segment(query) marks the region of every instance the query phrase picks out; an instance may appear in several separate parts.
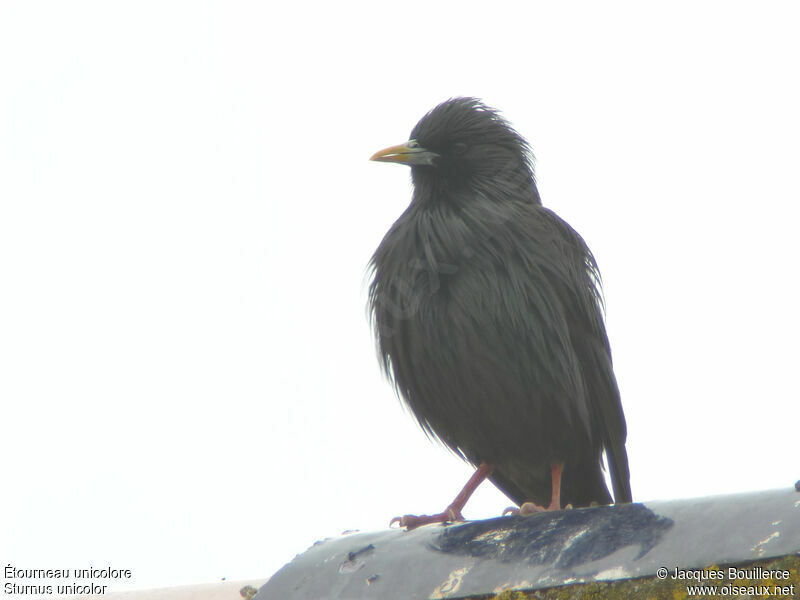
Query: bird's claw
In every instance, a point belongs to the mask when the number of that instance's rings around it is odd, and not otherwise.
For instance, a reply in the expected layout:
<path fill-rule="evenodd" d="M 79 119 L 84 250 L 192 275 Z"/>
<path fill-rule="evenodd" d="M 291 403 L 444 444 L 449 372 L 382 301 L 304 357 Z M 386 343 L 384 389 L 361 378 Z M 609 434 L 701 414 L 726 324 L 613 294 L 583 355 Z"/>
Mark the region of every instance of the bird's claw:
<path fill-rule="evenodd" d="M 390 522 L 389 526 L 392 527 L 394 524 L 398 524 L 400 528 L 404 528 L 411 530 L 424 525 L 435 523 L 440 523 L 460 521 L 464 521 L 464 517 L 462 516 L 461 512 L 449 507 L 444 512 L 432 515 L 405 515 L 401 517 L 394 517 Z"/>
<path fill-rule="evenodd" d="M 515 507 L 508 507 L 503 511 L 502 516 L 512 515 L 527 516 L 543 512 L 548 512 L 556 510 L 561 510 L 558 506 L 552 505 L 546 508 L 535 504 L 531 502 L 527 502 L 522 504 L 519 508 Z M 567 504 L 562 510 L 570 510 L 573 508 L 572 504 Z"/>
<path fill-rule="evenodd" d="M 389 526 L 392 527 L 396 524 L 401 528 L 413 529 L 427 523 L 425 520 L 429 515 L 416 516 L 418 515 L 405 515 L 401 517 L 398 516 L 391 519 Z"/>
<path fill-rule="evenodd" d="M 513 506 L 507 508 L 503 511 L 502 516 L 514 515 L 517 516 L 527 516 L 541 512 L 549 510 L 531 502 L 525 502 L 518 508 Z"/>
<path fill-rule="evenodd" d="M 547 511 L 548 509 L 544 507 L 535 504 L 531 502 L 524 502 L 520 507 L 519 514 L 522 516 L 526 516 L 538 513 Z"/>

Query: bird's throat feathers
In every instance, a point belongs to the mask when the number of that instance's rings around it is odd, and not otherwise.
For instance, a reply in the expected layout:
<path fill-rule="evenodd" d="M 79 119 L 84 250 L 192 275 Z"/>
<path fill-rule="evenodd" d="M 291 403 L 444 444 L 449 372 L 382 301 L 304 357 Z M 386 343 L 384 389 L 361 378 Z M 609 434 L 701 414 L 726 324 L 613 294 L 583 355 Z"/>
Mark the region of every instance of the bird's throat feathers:
<path fill-rule="evenodd" d="M 426 290 L 427 294 L 443 291 L 443 284 L 452 276 L 457 275 L 465 263 L 474 263 L 476 252 L 486 259 L 495 254 L 497 246 L 505 244 L 501 240 L 506 237 L 507 228 L 523 217 L 521 213 L 530 211 L 530 203 L 491 201 L 481 193 L 474 191 L 470 194 L 456 193 L 450 199 L 433 202 L 416 196 L 425 190 L 415 189 L 414 199 L 402 217 L 397 221 L 385 240 L 382 264 L 393 272 L 394 277 L 409 284 L 413 289 Z M 405 264 L 394 260 L 399 255 L 415 258 Z"/>

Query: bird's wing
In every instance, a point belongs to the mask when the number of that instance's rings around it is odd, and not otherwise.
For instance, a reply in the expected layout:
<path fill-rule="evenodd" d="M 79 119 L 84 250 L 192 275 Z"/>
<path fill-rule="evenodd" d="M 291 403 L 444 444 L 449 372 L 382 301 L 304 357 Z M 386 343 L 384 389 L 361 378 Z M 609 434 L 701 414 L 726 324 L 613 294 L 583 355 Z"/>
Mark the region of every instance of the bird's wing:
<path fill-rule="evenodd" d="M 565 251 L 569 261 L 577 265 L 583 265 L 583 271 L 569 274 L 576 279 L 569 285 L 564 285 L 560 277 L 554 278 L 553 285 L 561 288 L 559 295 L 563 297 L 570 338 L 581 368 L 586 397 L 593 422 L 599 425 L 600 435 L 606 452 L 616 502 L 631 502 L 630 478 L 627 455 L 625 448 L 626 425 L 619 392 L 613 369 L 611 353 L 603 318 L 603 305 L 600 275 L 593 255 L 580 235 L 549 209 L 540 209 L 565 242 Z"/>
<path fill-rule="evenodd" d="M 502 383 L 508 392 L 492 401 L 503 414 L 508 414 L 500 405 L 507 403 L 509 412 L 526 405 L 533 412 L 511 427 L 509 437 L 522 436 L 521 427 L 528 427 L 528 435 L 542 437 L 544 451 L 559 453 L 573 466 L 564 472 L 563 487 L 565 501 L 580 505 L 609 500 L 600 465 L 600 449 L 605 448 L 616 502 L 631 501 L 627 455 L 625 449 L 626 427 L 604 323 L 600 275 L 594 258 L 581 236 L 553 212 L 538 205 L 518 206 L 514 217 L 501 221 L 481 220 L 489 230 L 480 232 L 474 240 L 488 245 L 476 251 L 463 279 L 455 278 L 449 311 L 457 323 L 467 323 L 467 315 L 480 315 L 471 328 L 463 325 L 469 337 L 482 336 L 481 344 L 493 358 L 491 362 L 475 364 L 482 378 L 497 378 L 499 373 L 518 375 L 523 389 L 514 388 L 507 380 Z M 520 488 L 541 493 L 541 473 L 526 476 L 509 462 L 509 472 L 498 471 L 492 479 L 512 497 L 517 497 Z M 555 428 L 530 428 L 530 423 L 561 423 Z M 582 447 L 581 440 L 588 438 L 590 442 Z M 458 304 L 465 304 L 459 315 Z"/>

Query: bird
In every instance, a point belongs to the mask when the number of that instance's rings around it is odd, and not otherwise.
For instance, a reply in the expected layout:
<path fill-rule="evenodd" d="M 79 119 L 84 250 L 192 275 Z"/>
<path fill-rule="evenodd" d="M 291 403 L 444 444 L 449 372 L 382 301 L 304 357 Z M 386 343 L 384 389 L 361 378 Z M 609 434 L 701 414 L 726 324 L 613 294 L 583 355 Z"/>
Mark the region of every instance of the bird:
<path fill-rule="evenodd" d="M 626 442 L 627 429 L 606 331 L 601 277 L 596 260 L 583 238 L 553 211 L 543 206 L 535 179 L 531 147 L 501 113 L 474 97 L 455 97 L 436 105 L 415 125 L 407 142 L 376 152 L 370 160 L 410 166 L 413 191 L 409 205 L 384 236 L 369 263 L 368 308 L 382 370 L 426 434 L 475 467 L 473 476 L 446 509 L 434 514 L 396 516 L 391 522 L 410 529 L 424 524 L 464 520 L 462 509 L 476 488 L 487 478 L 516 505 L 510 511 L 524 514 L 613 503 L 603 473 L 605 455 L 616 503 L 632 502 Z"/>

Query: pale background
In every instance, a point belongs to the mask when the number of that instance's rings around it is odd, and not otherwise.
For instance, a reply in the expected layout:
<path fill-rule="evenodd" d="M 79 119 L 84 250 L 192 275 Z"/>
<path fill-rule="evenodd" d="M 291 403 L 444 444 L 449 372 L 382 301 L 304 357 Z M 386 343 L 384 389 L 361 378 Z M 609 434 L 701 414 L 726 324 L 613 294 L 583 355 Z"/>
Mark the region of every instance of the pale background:
<path fill-rule="evenodd" d="M 135 588 L 268 576 L 316 540 L 349 529 L 380 530 L 398 513 L 441 511 L 467 479 L 470 468 L 426 439 L 381 378 L 365 313 L 365 265 L 384 233 L 408 203 L 410 186 L 407 168 L 367 162 L 374 150 L 404 141 L 423 112 L 452 95 L 477 95 L 501 110 L 534 146 L 542 199 L 584 235 L 598 258 L 605 279 L 609 330 L 628 423 L 633 492 L 636 500 L 683 498 L 791 486 L 800 476 L 798 453 L 798 243 L 800 139 L 800 8 L 796 2 L 542 3 L 397 2 L 313 3 L 276 8 L 262 2 L 37 2 L 4 0 L 0 9 L 0 564 L 28 568 L 130 567 Z M 468 519 L 495 516 L 510 502 L 486 484 L 464 511 Z"/>

